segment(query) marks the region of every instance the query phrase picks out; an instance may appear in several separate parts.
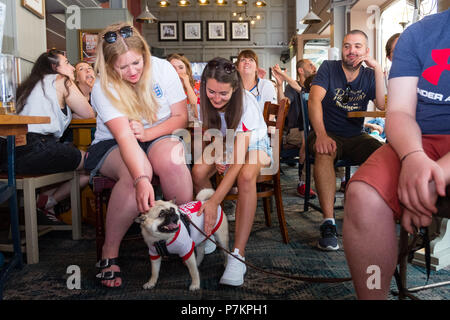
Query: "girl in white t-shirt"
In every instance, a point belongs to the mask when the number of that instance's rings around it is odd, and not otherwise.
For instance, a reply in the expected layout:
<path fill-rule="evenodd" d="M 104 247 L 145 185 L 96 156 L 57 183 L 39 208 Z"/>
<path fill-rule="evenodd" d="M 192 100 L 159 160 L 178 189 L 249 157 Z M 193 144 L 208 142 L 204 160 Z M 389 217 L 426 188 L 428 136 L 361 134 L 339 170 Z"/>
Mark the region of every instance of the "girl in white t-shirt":
<path fill-rule="evenodd" d="M 122 282 L 118 260 L 119 248 L 123 237 L 139 213 L 148 211 L 154 204 L 154 191 L 151 182 L 154 174 L 159 177 L 165 199 L 176 199 L 178 205 L 192 200 L 193 193 L 192 180 L 189 170 L 185 163 L 184 146 L 178 138 L 171 135 L 177 129 L 185 128 L 187 123 L 186 97 L 177 73 L 168 61 L 151 57 L 148 45 L 145 40 L 135 28 L 125 23 L 109 25 L 99 35 L 95 68 L 99 75 L 91 93 L 91 102 L 97 113 L 97 126 L 94 140 L 86 155 L 85 167 L 90 170 L 92 175 L 98 172 L 116 181 L 107 207 L 105 240 L 102 250 L 102 260 L 96 265 L 104 271 L 97 275 L 104 285 L 110 287 L 121 286 Z"/>
<path fill-rule="evenodd" d="M 255 97 L 258 102 L 259 108 L 262 114 L 264 110 L 264 106 L 265 102 L 269 101 L 273 103 L 277 103 L 277 95 L 275 87 L 271 81 L 267 79 L 263 79 L 258 77 L 258 71 L 259 67 L 258 58 L 256 54 L 253 50 L 244 50 L 239 53 L 236 64 L 243 83 L 244 88 L 251 93 Z"/>
<path fill-rule="evenodd" d="M 257 205 L 256 186 L 256 180 L 260 172 L 261 168 L 269 166 L 271 162 L 272 151 L 263 115 L 254 96 L 243 88 L 241 77 L 232 63 L 224 58 L 216 58 L 207 63 L 202 75 L 200 95 L 201 116 L 206 134 L 217 135 L 217 129 L 233 139 L 231 143 L 233 149 L 231 165 L 223 165 L 222 154 L 215 155 L 217 160 L 206 159 L 209 153 L 205 148 L 201 162 L 198 158 L 193 167 L 192 174 L 196 193 L 204 188 L 211 188 L 210 178 L 217 172 L 222 173 L 227 170 L 225 175 L 214 194 L 202 207 L 198 215 L 205 213 L 205 232 L 209 234 L 216 220 L 218 206 L 223 200 L 236 181 L 239 191 L 236 213 L 236 226 L 233 256 L 243 259 L 246 245 L 252 226 Z M 236 259 L 230 257 L 220 283 L 230 285 L 238 286 L 243 283 L 246 270 L 245 264 Z M 222 150 L 228 149 L 227 155 L 228 157 L 231 149 L 224 146 Z"/>

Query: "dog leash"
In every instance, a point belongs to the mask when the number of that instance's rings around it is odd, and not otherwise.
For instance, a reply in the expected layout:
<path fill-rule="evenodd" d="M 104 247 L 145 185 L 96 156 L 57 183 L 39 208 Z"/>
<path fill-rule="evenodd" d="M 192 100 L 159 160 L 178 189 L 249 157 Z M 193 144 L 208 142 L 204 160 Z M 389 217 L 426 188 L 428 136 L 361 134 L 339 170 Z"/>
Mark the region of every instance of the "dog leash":
<path fill-rule="evenodd" d="M 204 241 L 208 240 L 212 242 L 220 249 L 224 251 L 249 267 L 254 269 L 262 273 L 268 274 L 288 279 L 306 282 L 315 283 L 339 283 L 351 281 L 352 279 L 351 277 L 345 278 L 337 278 L 315 277 L 309 277 L 290 275 L 269 271 L 263 269 L 245 261 L 234 255 L 228 250 L 219 245 L 216 241 L 211 239 L 210 236 L 206 235 L 198 226 L 194 224 L 187 215 L 181 211 L 179 211 L 181 215 L 183 215 L 189 220 L 190 224 L 206 238 Z"/>

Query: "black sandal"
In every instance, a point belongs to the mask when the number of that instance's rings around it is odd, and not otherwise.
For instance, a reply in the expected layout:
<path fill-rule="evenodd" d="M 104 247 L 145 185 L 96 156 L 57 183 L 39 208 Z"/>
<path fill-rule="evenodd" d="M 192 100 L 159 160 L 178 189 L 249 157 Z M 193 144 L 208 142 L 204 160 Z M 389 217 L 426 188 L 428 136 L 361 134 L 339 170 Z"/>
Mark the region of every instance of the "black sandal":
<path fill-rule="evenodd" d="M 121 273 L 120 271 L 116 271 L 108 270 L 110 271 L 101 272 L 96 275 L 96 278 L 100 280 L 101 281 L 105 281 L 114 280 L 117 278 L 121 278 Z M 118 259 L 117 257 L 115 258 L 108 258 L 101 260 L 96 263 L 96 267 L 103 270 L 103 269 L 111 267 L 113 265 L 119 266 L 118 263 Z M 119 286 L 113 286 L 116 287 L 120 287 L 122 284 Z"/>

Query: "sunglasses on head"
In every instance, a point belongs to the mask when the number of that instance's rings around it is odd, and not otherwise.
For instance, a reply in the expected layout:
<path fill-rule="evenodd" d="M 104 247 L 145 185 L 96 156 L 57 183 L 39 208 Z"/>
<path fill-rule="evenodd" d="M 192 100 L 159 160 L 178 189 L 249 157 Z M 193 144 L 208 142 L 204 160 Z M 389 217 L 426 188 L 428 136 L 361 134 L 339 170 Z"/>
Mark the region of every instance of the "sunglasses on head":
<path fill-rule="evenodd" d="M 117 31 L 110 31 L 105 33 L 103 37 L 106 42 L 110 44 L 115 43 L 117 40 L 118 35 L 119 35 L 123 38 L 127 38 L 132 36 L 133 34 L 133 28 L 130 26 L 126 26 L 121 28 Z"/>
<path fill-rule="evenodd" d="M 209 68 L 213 68 L 217 69 L 221 66 L 222 66 L 224 71 L 228 74 L 230 74 L 236 70 L 236 68 L 234 64 L 227 62 L 222 63 L 216 60 L 211 60 L 213 61 L 209 61 L 207 65 Z"/>
<path fill-rule="evenodd" d="M 348 84 L 347 84 L 344 95 L 343 94 L 342 102 L 345 104 L 349 102 L 349 95 L 351 88 L 352 87 Z"/>

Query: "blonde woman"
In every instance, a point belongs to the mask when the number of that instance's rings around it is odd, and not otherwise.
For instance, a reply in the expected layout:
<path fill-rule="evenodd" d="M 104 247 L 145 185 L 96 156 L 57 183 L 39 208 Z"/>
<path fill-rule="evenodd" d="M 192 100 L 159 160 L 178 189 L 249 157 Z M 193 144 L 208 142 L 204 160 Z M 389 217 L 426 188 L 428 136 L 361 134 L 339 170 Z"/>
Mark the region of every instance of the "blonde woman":
<path fill-rule="evenodd" d="M 192 200 L 193 189 L 191 176 L 184 160 L 184 148 L 178 137 L 170 135 L 176 130 L 185 127 L 187 123 L 186 96 L 178 76 L 169 62 L 151 56 L 147 43 L 135 28 L 125 23 L 109 25 L 99 35 L 95 70 L 99 75 L 91 94 L 92 104 L 97 112 L 97 127 L 94 140 L 86 156 L 85 167 L 91 171 L 91 176 L 98 172 L 116 181 L 107 208 L 105 241 L 102 251 L 102 260 L 96 265 L 103 270 L 97 276 L 104 286 L 111 287 L 121 286 L 122 282 L 118 258 L 120 244 L 123 237 L 139 212 L 144 212 L 154 205 L 154 192 L 151 182 L 154 174 L 159 177 L 165 199 L 175 199 L 180 204 Z"/>
<path fill-rule="evenodd" d="M 175 69 L 181 80 L 182 81 L 185 92 L 188 97 L 187 101 L 190 105 L 194 117 L 198 119 L 199 98 L 200 92 L 200 82 L 194 80 L 192 73 L 192 69 L 189 61 L 184 55 L 180 54 L 172 54 L 167 57 L 167 59 L 172 65 Z"/>

